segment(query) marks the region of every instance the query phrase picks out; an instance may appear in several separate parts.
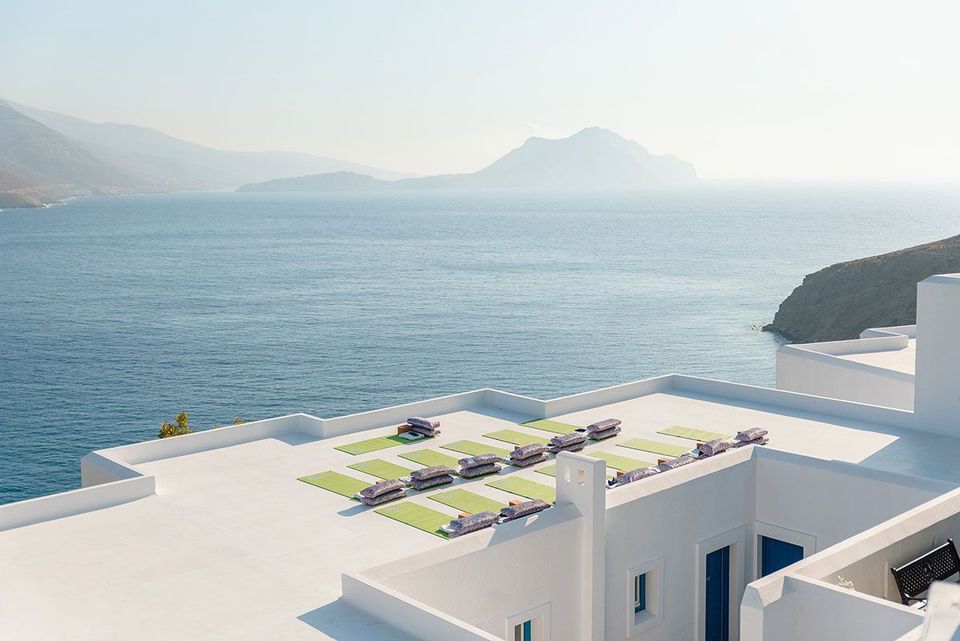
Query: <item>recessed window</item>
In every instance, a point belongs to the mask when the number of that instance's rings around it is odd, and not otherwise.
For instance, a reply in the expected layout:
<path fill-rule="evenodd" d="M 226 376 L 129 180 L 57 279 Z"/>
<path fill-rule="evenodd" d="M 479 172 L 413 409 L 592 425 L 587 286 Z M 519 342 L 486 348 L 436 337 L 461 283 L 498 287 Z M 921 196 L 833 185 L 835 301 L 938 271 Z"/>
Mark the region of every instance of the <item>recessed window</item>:
<path fill-rule="evenodd" d="M 661 623 L 662 619 L 662 600 L 664 576 L 663 571 L 663 559 L 659 558 L 631 569 L 628 575 L 629 581 L 626 586 L 627 594 L 628 615 L 627 636 L 633 637 Z"/>
<path fill-rule="evenodd" d="M 646 580 L 647 576 L 645 573 L 634 576 L 633 595 L 633 609 L 635 614 L 640 613 L 646 610 Z"/>
<path fill-rule="evenodd" d="M 533 620 L 527 620 L 514 626 L 514 641 L 533 641 Z"/>

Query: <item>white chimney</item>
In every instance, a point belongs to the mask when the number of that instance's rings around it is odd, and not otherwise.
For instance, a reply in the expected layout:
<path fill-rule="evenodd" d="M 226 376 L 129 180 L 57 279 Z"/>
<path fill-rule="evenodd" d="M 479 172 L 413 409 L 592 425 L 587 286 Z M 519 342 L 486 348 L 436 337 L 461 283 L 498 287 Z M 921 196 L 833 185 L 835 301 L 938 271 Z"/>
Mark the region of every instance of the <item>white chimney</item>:
<path fill-rule="evenodd" d="M 960 274 L 933 275 L 918 284 L 915 395 L 914 409 L 918 429 L 955 436 L 960 435 Z"/>

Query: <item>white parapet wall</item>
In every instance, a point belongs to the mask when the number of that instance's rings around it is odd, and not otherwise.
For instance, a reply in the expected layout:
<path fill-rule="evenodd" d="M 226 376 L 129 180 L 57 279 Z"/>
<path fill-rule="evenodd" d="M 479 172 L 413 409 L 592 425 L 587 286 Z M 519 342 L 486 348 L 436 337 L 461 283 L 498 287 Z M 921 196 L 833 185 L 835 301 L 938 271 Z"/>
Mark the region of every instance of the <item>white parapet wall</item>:
<path fill-rule="evenodd" d="M 776 357 L 776 389 L 912 411 L 914 403 L 914 375 L 909 373 L 843 358 L 850 355 L 903 350 L 909 345 L 909 333 L 895 334 L 889 328 L 863 332 L 868 337 L 852 340 L 805 344 L 785 345 L 778 350 Z"/>

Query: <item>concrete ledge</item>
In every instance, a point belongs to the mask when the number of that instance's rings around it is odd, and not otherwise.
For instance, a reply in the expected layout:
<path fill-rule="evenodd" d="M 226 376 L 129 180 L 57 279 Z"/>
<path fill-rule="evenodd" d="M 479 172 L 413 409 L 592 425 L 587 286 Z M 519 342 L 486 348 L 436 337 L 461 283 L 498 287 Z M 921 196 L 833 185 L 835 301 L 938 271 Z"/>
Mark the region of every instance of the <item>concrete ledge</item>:
<path fill-rule="evenodd" d="M 344 573 L 341 578 L 342 594 L 341 599 L 353 607 L 402 631 L 424 641 L 503 641 L 501 639 L 387 587 L 370 579 L 354 573 Z"/>
<path fill-rule="evenodd" d="M 111 507 L 155 495 L 155 476 L 138 476 L 117 481 L 43 497 L 21 501 L 0 506 L 0 531 L 7 530 Z"/>

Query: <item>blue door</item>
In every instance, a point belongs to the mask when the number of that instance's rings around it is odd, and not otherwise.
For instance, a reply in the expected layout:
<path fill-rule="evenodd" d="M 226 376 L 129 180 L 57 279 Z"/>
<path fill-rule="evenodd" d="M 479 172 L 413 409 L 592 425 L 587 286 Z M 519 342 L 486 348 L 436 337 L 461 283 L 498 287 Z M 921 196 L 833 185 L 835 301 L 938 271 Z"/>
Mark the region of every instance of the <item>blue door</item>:
<path fill-rule="evenodd" d="M 729 641 L 730 581 L 730 550 L 728 546 L 709 553 L 706 557 L 705 616 L 705 641 Z"/>
<path fill-rule="evenodd" d="M 769 537 L 761 536 L 761 576 L 766 576 L 790 565 L 802 559 L 803 557 L 803 548 L 800 546 Z"/>

